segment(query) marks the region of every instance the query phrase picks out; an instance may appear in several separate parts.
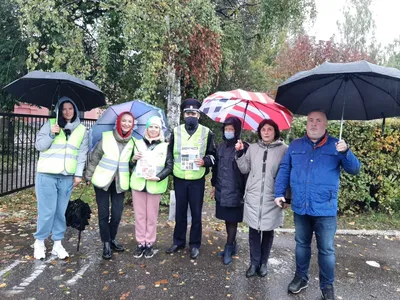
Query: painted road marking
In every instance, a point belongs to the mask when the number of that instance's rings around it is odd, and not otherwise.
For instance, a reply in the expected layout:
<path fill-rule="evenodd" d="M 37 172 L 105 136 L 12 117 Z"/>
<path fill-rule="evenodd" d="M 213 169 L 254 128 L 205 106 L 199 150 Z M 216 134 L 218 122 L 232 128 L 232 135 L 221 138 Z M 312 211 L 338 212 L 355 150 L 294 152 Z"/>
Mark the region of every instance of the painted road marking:
<path fill-rule="evenodd" d="M 86 271 L 90 266 L 93 262 L 93 260 L 91 256 L 89 259 L 90 260 L 88 264 L 84 265 L 71 279 L 66 282 L 67 285 L 72 285 L 76 284 L 77 280 L 79 280 Z"/>
<path fill-rule="evenodd" d="M 23 261 L 18 260 L 16 261 L 4 269 L 5 270 L 0 271 L 0 277 L 1 277 L 6 273 L 15 267 Z"/>
<path fill-rule="evenodd" d="M 21 283 L 17 286 L 14 286 L 10 292 L 11 293 L 19 293 L 24 291 L 25 287 L 29 286 L 29 284 L 37 278 L 44 270 L 47 266 L 47 262 L 48 263 L 54 259 L 50 258 L 48 260 L 38 266 L 36 266 L 34 270 L 29 277 L 23 279 Z"/>

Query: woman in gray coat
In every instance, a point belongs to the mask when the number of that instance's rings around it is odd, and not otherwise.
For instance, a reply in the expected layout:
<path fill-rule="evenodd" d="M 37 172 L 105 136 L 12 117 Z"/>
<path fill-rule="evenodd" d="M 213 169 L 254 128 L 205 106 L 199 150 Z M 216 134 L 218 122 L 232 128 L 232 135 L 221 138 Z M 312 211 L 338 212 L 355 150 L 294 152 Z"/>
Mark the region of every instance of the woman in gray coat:
<path fill-rule="evenodd" d="M 258 273 L 261 277 L 267 276 L 267 263 L 272 245 L 274 236 L 274 229 L 282 225 L 283 219 L 283 212 L 281 208 L 274 203 L 274 186 L 275 178 L 279 168 L 280 163 L 287 149 L 287 145 L 280 138 L 279 128 L 275 122 L 269 119 L 265 119 L 259 125 L 257 131 L 259 139 L 258 142 L 250 145 L 245 155 L 242 153 L 243 145 L 240 139 L 235 146 L 237 153 L 236 159 L 238 167 L 243 174 L 249 174 L 246 185 L 244 199 L 244 220 L 249 226 L 249 239 L 251 263 L 249 268 L 246 273 L 246 277 L 250 277 L 254 276 Z"/>

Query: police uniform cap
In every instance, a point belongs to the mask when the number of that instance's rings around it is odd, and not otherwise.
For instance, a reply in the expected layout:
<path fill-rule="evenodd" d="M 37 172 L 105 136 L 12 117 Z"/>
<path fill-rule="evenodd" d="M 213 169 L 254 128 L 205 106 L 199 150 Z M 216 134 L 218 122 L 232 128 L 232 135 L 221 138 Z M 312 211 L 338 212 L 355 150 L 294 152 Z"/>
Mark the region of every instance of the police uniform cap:
<path fill-rule="evenodd" d="M 181 110 L 184 112 L 188 111 L 192 111 L 199 112 L 199 108 L 201 107 L 201 103 L 196 99 L 192 98 L 187 98 L 189 99 L 184 100 L 181 105 Z"/>

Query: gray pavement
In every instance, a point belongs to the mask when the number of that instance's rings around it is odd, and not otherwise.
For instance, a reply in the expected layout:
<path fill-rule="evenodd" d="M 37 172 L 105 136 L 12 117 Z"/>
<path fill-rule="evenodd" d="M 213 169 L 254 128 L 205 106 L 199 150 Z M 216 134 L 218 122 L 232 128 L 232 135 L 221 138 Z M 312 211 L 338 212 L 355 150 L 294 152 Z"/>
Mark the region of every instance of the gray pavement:
<path fill-rule="evenodd" d="M 68 228 L 64 245 L 71 256 L 67 261 L 56 260 L 48 254 L 45 261 L 33 261 L 33 241 L 34 224 L 0 224 L 0 299 L 213 299 L 290 299 L 294 300 L 307 299 L 320 299 L 316 250 L 314 245 L 310 274 L 309 287 L 298 295 L 287 295 L 287 286 L 293 275 L 295 243 L 292 230 L 283 230 L 276 233 L 273 249 L 269 262 L 269 274 L 264 278 L 246 278 L 245 274 L 249 260 L 247 233 L 242 231 L 238 234 L 239 252 L 230 266 L 224 266 L 217 254 L 223 248 L 225 240 L 224 226 L 213 217 L 213 206 L 207 203 L 203 215 L 203 243 L 198 260 L 190 260 L 188 248 L 172 255 L 165 254 L 165 249 L 171 245 L 173 228 L 166 220 L 166 213 L 161 213 L 158 231 L 158 241 L 156 247 L 159 251 L 152 259 L 134 259 L 132 253 L 135 247 L 133 223 L 127 220 L 121 224 L 118 236 L 120 242 L 126 246 L 127 250 L 119 254 L 113 254 L 113 260 L 105 261 L 101 259 L 101 247 L 96 220 L 92 220 L 92 229 L 84 230 L 81 250 L 76 253 L 77 230 Z M 338 234 L 335 241 L 337 255 L 336 278 L 336 292 L 338 299 L 400 299 L 400 234 L 396 231 L 389 232 L 360 232 L 347 232 Z M 47 249 L 51 250 L 52 241 L 46 241 Z M 127 205 L 126 210 L 132 209 Z"/>

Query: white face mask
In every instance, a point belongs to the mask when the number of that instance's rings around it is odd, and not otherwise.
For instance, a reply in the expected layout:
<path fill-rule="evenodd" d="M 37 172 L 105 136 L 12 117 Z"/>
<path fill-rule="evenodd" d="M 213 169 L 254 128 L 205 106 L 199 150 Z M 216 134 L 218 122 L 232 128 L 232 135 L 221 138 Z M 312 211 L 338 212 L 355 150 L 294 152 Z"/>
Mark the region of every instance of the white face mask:
<path fill-rule="evenodd" d="M 234 132 L 228 131 L 224 131 L 224 135 L 227 140 L 230 140 L 234 138 Z"/>

